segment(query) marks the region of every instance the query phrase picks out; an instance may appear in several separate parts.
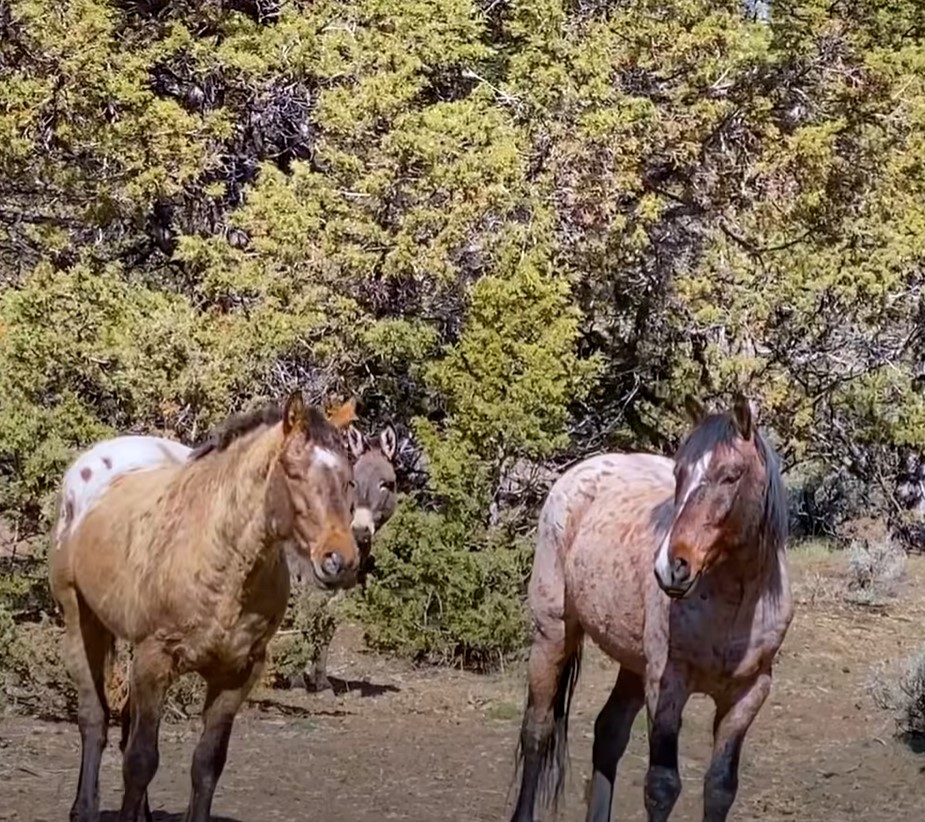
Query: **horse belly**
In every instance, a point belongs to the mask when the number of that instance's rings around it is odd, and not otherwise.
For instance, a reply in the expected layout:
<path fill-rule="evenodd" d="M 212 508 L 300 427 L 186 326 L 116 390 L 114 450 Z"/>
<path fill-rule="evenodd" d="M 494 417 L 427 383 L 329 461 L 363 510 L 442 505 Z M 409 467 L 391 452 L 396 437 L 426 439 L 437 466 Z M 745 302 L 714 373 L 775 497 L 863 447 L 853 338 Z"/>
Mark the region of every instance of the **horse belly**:
<path fill-rule="evenodd" d="M 642 673 L 644 669 L 643 636 L 645 620 L 644 591 L 639 576 L 637 554 L 638 548 L 632 541 L 599 532 L 579 533 L 566 561 L 566 583 L 571 612 L 575 615 L 585 633 L 610 657 L 631 670 Z"/>

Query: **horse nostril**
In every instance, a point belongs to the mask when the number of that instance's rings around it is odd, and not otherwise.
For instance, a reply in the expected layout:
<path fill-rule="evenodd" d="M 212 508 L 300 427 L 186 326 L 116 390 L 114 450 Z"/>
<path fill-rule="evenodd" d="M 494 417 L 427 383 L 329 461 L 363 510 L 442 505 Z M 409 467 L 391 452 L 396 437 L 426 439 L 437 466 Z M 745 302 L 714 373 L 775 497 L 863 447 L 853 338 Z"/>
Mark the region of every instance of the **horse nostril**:
<path fill-rule="evenodd" d="M 325 574 L 332 577 L 336 577 L 342 573 L 346 564 L 342 555 L 336 552 L 330 552 L 325 554 L 322 563 L 322 569 Z"/>
<path fill-rule="evenodd" d="M 675 583 L 687 581 L 690 573 L 689 563 L 684 559 L 679 557 L 674 560 L 672 568 L 672 576 Z"/>

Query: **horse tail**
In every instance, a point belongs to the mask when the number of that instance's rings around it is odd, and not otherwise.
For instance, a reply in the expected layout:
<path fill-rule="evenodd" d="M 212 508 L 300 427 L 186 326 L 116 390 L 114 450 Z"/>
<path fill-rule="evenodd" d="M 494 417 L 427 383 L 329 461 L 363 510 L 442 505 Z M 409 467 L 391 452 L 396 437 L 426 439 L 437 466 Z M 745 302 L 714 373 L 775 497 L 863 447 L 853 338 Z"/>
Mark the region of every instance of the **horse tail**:
<path fill-rule="evenodd" d="M 535 795 L 539 805 L 556 813 L 565 784 L 568 767 L 568 723 L 571 703 L 580 673 L 582 654 L 582 644 L 580 639 L 573 647 L 560 671 L 552 706 L 552 729 L 540 737 L 539 744 L 539 762 L 531 768 L 525 760 L 524 743 L 529 744 L 530 737 L 536 738 L 537 728 L 531 728 L 531 713 L 529 704 L 524 715 L 522 732 L 519 739 L 515 755 L 516 762 L 515 777 L 519 771 L 528 782 L 535 780 Z M 524 772 L 525 767 L 533 773 Z"/>
<path fill-rule="evenodd" d="M 542 756 L 541 773 L 539 792 L 541 803 L 555 812 L 564 789 L 568 766 L 568 728 L 571 703 L 580 673 L 582 657 L 582 644 L 580 640 L 568 656 L 560 674 L 553 704 L 553 730 Z"/>
<path fill-rule="evenodd" d="M 52 551 L 57 550 L 66 536 L 72 523 L 74 512 L 73 500 L 67 492 L 67 483 L 63 481 L 55 496 L 53 519 L 54 525 Z"/>

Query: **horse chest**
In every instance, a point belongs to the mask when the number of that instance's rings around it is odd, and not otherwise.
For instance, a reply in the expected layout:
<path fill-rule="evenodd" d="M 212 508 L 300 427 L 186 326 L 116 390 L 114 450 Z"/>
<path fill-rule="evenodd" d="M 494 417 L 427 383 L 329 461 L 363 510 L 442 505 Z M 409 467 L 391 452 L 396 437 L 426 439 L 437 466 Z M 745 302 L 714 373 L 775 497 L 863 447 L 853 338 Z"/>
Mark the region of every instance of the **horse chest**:
<path fill-rule="evenodd" d="M 752 610 L 731 605 L 725 608 L 694 606 L 678 610 L 670 616 L 669 657 L 684 662 L 700 674 L 699 678 L 708 682 L 715 678 L 726 680 L 749 680 L 769 666 L 782 642 L 789 623 L 789 611 L 764 601 Z"/>
<path fill-rule="evenodd" d="M 244 613 L 238 620 L 225 634 L 220 645 L 221 656 L 226 660 L 231 662 L 243 659 L 249 659 L 261 655 L 267 643 L 275 628 L 276 620 L 271 618 L 264 614 L 252 613 Z"/>

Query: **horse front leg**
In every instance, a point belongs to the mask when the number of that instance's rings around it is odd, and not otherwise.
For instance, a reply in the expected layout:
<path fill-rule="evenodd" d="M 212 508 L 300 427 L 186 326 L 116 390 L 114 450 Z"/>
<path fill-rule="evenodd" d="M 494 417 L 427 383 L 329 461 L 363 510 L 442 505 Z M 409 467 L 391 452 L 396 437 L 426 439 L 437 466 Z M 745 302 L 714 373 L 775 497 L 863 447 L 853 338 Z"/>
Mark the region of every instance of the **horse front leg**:
<path fill-rule="evenodd" d="M 595 721 L 592 756 L 593 766 L 590 796 L 585 822 L 610 822 L 612 804 L 617 768 L 629 742 L 634 721 L 645 702 L 644 682 L 641 676 L 621 667 L 614 687 L 605 705 Z"/>
<path fill-rule="evenodd" d="M 682 789 L 678 760 L 678 740 L 681 727 L 683 710 L 690 695 L 687 673 L 683 667 L 668 663 L 660 675 L 648 670 L 646 680 L 646 699 L 648 716 L 649 764 L 645 779 L 645 804 L 649 822 L 667 822 Z"/>
<path fill-rule="evenodd" d="M 742 746 L 748 730 L 766 700 L 771 688 L 771 675 L 769 671 L 759 675 L 753 682 L 730 698 L 717 700 L 714 724 L 714 742 L 712 759 L 704 779 L 704 822 L 724 822 L 735 800 L 738 788 L 738 770 Z"/>
<path fill-rule="evenodd" d="M 159 763 L 158 735 L 164 700 L 175 673 L 173 661 L 156 642 L 144 641 L 135 650 L 132 665 L 128 707 L 130 716 L 128 733 L 123 746 L 123 774 L 124 792 L 119 822 L 139 822 L 150 819 L 147 794 L 149 785 L 156 773 Z"/>
<path fill-rule="evenodd" d="M 261 675 L 264 664 L 262 659 L 252 663 L 245 671 L 231 679 L 219 678 L 207 680 L 207 691 L 203 714 L 203 731 L 194 753 L 191 773 L 192 791 L 185 822 L 209 822 L 214 792 L 227 760 L 228 747 L 236 714 Z"/>

